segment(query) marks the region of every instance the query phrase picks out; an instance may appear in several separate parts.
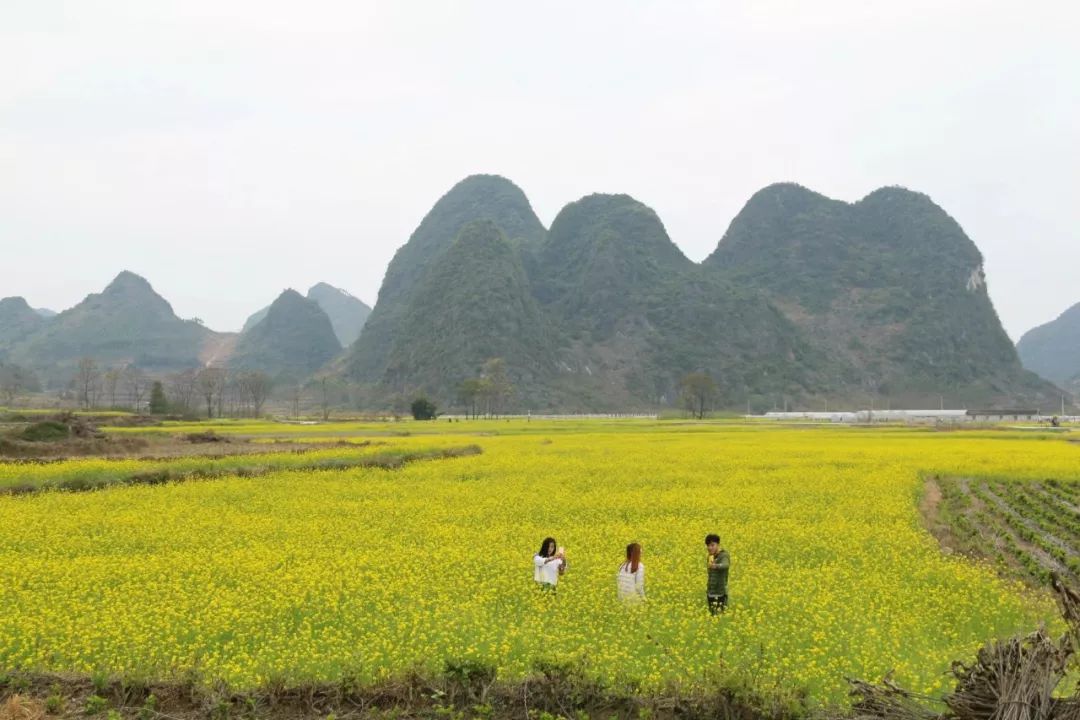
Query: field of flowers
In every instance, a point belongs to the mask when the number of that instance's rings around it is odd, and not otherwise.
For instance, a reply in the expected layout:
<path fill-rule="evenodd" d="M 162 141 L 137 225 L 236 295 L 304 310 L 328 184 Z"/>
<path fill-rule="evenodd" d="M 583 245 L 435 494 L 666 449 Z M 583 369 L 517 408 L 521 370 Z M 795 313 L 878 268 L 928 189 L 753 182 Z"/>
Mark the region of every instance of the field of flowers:
<path fill-rule="evenodd" d="M 195 676 L 240 688 L 350 677 L 374 681 L 422 664 L 437 669 L 447 660 L 477 660 L 497 667 L 501 678 L 522 677 L 540 660 L 579 662 L 599 677 L 637 679 L 647 685 L 734 675 L 762 688 L 805 688 L 823 702 L 843 699 L 846 677 L 878 678 L 889 670 L 907 687 L 933 693 L 945 690 L 947 666 L 989 638 L 1029 629 L 1056 616 L 1049 598 L 998 578 L 991 567 L 943 553 L 923 526 L 918 509 L 924 474 L 1078 482 L 1080 445 L 1042 435 L 660 423 L 430 423 L 422 429 L 454 434 L 387 439 L 389 444 L 478 443 L 484 454 L 384 470 L 361 467 L 337 472 L 283 471 L 264 476 L 113 488 L 80 494 L 54 492 L 0 499 L 0 669 L 56 670 L 160 678 Z M 704 534 L 716 530 L 732 556 L 730 611 L 713 619 L 705 609 Z M 633 540 L 643 544 L 648 599 L 643 607 L 624 608 L 615 601 L 614 577 L 625 545 Z M 569 568 L 555 597 L 540 596 L 532 586 L 531 557 L 546 534 L 568 548 Z"/>

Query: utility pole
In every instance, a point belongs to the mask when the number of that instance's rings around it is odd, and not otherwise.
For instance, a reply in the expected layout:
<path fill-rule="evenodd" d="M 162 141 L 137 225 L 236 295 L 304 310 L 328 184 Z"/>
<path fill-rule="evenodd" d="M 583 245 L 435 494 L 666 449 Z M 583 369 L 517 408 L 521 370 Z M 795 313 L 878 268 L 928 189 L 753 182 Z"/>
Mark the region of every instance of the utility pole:
<path fill-rule="evenodd" d="M 944 410 L 943 395 L 939 395 L 940 404 L 940 408 L 942 411 Z"/>

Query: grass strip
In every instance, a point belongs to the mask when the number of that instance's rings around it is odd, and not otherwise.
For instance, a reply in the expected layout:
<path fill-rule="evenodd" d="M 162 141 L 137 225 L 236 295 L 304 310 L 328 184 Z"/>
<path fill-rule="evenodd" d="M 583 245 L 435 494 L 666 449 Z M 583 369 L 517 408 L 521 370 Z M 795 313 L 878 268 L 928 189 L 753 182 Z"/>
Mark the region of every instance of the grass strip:
<path fill-rule="evenodd" d="M 412 462 L 435 460 L 469 456 L 482 453 L 480 446 L 474 444 L 458 447 L 408 451 L 387 451 L 355 457 L 341 456 L 315 459 L 308 462 L 231 464 L 224 466 L 187 469 L 175 469 L 168 466 L 134 472 L 71 477 L 55 481 L 28 482 L 12 484 L 0 488 L 0 495 L 26 495 L 49 491 L 77 492 L 90 491 L 118 485 L 153 485 L 194 480 L 214 479 L 231 476 L 257 477 L 278 471 L 337 471 L 358 468 L 379 468 L 389 470 L 399 469 Z"/>

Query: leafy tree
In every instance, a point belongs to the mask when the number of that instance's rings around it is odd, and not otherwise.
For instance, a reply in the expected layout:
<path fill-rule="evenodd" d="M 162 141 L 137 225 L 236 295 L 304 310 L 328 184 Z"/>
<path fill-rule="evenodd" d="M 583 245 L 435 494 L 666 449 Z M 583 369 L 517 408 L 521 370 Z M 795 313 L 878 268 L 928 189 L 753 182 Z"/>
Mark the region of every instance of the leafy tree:
<path fill-rule="evenodd" d="M 149 403 L 149 410 L 151 414 L 165 414 L 168 410 L 168 404 L 162 383 L 159 381 L 154 381 L 152 386 Z"/>
<path fill-rule="evenodd" d="M 512 394 L 513 388 L 508 375 L 506 363 L 503 358 L 491 358 L 484 363 L 482 371 L 481 384 L 481 392 L 486 396 L 488 415 L 498 415 L 502 410 L 506 401 Z"/>
<path fill-rule="evenodd" d="M 688 410 L 698 419 L 702 419 L 707 409 L 716 398 L 718 391 L 716 383 L 706 372 L 692 372 L 683 377 L 680 383 L 681 395 Z"/>
<path fill-rule="evenodd" d="M 458 394 L 459 401 L 465 406 L 467 417 L 477 418 L 477 402 L 484 388 L 484 382 L 479 378 L 470 378 L 463 381 L 459 387 Z"/>
<path fill-rule="evenodd" d="M 435 404 L 425 397 L 418 397 L 411 403 L 411 411 L 414 419 L 419 420 L 432 420 L 436 418 L 437 414 L 437 408 Z"/>

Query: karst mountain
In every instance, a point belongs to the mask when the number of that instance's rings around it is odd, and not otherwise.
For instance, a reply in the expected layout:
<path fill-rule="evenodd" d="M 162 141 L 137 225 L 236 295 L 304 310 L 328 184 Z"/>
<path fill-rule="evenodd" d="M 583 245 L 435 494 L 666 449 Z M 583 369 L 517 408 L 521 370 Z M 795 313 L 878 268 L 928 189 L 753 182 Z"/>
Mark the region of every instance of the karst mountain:
<path fill-rule="evenodd" d="M 1031 330 L 1023 335 L 1017 345 L 1018 352 L 1025 367 L 1045 378 L 1064 387 L 1075 388 L 1080 384 L 1080 302 L 1071 307 L 1054 320 Z"/>
<path fill-rule="evenodd" d="M 459 405 L 463 382 L 480 378 L 489 359 L 501 358 L 513 389 L 505 408 L 540 412 L 653 410 L 679 404 L 680 381 L 690 373 L 708 373 L 716 382 L 719 405 L 733 409 L 818 408 L 893 403 L 895 407 L 1048 407 L 1061 399 L 1056 386 L 1080 374 L 1080 311 L 1076 308 L 1020 341 L 1025 370 L 991 303 L 981 253 L 957 222 L 925 195 L 896 187 L 882 188 L 853 203 L 837 201 L 795 184 L 774 184 L 754 194 L 726 228 L 718 223 L 716 249 L 700 264 L 687 258 L 669 236 L 659 215 L 641 201 L 623 194 L 592 194 L 567 204 L 545 229 L 520 187 L 497 175 L 473 175 L 459 182 L 434 204 L 388 266 L 373 310 L 344 291 L 320 282 L 304 296 L 290 289 L 251 318 L 240 335 L 213 332 L 195 321 L 180 319 L 144 278 L 124 271 L 104 291 L 53 317 L 46 317 L 21 298 L 0 299 L 0 360 L 43 371 L 48 382 L 61 382 L 81 356 L 95 357 L 102 365 L 133 364 L 153 372 L 212 364 L 263 371 L 290 384 L 335 373 L 359 388 L 361 401 L 377 409 L 425 394 L 445 408 Z"/>

